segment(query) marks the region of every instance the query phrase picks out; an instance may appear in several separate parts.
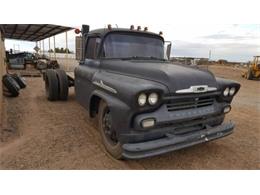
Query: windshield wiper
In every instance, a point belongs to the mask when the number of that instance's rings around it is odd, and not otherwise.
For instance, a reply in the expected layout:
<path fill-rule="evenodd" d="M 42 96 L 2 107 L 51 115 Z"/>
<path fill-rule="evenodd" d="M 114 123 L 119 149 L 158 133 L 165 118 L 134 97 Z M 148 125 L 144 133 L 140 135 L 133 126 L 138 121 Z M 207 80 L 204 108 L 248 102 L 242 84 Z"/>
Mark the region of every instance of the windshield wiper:
<path fill-rule="evenodd" d="M 136 60 L 134 59 L 141 60 L 147 60 L 145 59 L 155 60 L 166 61 L 166 59 L 159 58 L 152 56 L 131 56 L 133 57 L 120 58 L 123 60 Z"/>

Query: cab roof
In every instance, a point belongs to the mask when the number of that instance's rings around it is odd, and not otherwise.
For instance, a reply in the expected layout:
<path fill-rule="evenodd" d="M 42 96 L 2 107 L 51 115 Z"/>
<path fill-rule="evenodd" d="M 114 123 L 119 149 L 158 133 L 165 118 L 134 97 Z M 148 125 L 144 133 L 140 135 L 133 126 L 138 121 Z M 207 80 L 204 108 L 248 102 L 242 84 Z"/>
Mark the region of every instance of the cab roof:
<path fill-rule="evenodd" d="M 93 30 L 88 33 L 89 36 L 94 35 L 96 35 L 101 37 L 105 37 L 107 34 L 115 32 L 132 33 L 141 34 L 145 35 L 146 33 L 146 35 L 155 36 L 162 39 L 163 40 L 164 40 L 163 37 L 158 34 L 152 32 L 140 30 L 141 31 L 127 29 L 125 28 L 114 28 L 110 29 L 106 28 L 101 28 L 99 29 Z"/>

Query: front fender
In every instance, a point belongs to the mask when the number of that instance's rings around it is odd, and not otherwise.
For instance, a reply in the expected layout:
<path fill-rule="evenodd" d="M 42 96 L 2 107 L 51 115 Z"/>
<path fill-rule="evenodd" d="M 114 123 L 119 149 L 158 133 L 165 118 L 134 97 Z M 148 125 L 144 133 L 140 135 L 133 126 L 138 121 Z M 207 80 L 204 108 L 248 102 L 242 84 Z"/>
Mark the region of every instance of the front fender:
<path fill-rule="evenodd" d="M 241 86 L 238 82 L 235 81 L 222 78 L 216 77 L 216 80 L 218 84 L 218 88 L 220 89 L 222 95 L 218 98 L 221 98 L 218 100 L 222 101 L 225 101 L 231 103 L 234 97 L 238 92 Z M 228 97 L 223 96 L 223 91 L 228 87 L 230 88 L 235 87 L 236 91 L 234 95 L 232 96 L 226 96 Z"/>
<path fill-rule="evenodd" d="M 112 126 L 116 131 L 118 135 L 128 130 L 131 125 L 131 119 L 133 115 L 131 108 L 125 103 L 121 101 L 121 100 L 110 94 L 103 91 L 97 89 L 92 92 L 89 104 L 89 108 L 93 97 L 98 97 L 106 102 L 112 114 Z"/>

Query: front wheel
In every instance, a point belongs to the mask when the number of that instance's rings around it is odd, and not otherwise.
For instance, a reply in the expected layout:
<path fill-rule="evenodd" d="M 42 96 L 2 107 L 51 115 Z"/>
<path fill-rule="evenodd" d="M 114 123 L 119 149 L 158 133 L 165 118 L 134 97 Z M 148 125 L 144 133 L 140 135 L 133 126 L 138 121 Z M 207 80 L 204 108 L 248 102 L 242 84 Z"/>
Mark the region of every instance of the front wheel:
<path fill-rule="evenodd" d="M 104 145 L 106 149 L 114 158 L 118 159 L 122 159 L 122 146 L 117 137 L 116 131 L 113 128 L 112 121 L 112 117 L 111 112 L 106 102 L 102 101 L 101 101 L 99 106 L 98 125 L 102 139 Z"/>

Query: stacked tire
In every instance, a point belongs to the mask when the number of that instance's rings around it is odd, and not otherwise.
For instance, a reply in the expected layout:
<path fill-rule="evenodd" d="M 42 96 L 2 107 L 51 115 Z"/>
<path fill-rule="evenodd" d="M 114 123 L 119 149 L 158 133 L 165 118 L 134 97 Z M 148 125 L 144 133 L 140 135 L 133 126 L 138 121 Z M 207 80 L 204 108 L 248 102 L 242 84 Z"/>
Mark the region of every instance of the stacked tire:
<path fill-rule="evenodd" d="M 45 73 L 45 84 L 46 96 L 49 101 L 55 101 L 60 100 L 65 101 L 68 99 L 69 83 L 68 78 L 65 71 L 64 71 L 60 69 L 47 69 Z"/>
<path fill-rule="evenodd" d="M 19 75 L 15 74 L 11 75 L 15 80 L 18 84 L 21 90 L 22 89 L 26 88 L 26 83 L 24 78 Z"/>
<path fill-rule="evenodd" d="M 22 89 L 26 88 L 26 84 L 24 79 L 20 76 L 16 74 L 6 74 L 8 75 L 4 75 L 2 79 L 2 82 L 4 86 L 4 95 L 10 97 L 15 97 L 19 96 L 19 92 L 21 88 Z"/>

